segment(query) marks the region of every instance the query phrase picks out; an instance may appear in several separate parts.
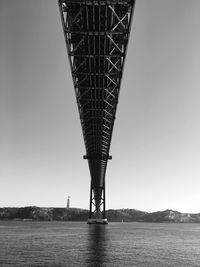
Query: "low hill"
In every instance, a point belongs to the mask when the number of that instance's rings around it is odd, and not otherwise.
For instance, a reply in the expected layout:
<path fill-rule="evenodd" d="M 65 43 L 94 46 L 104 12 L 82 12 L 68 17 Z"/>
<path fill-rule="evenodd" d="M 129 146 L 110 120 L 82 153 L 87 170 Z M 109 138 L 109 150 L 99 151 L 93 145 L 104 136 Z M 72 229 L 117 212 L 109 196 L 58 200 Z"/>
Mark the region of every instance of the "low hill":
<path fill-rule="evenodd" d="M 188 223 L 199 223 L 200 221 L 200 213 L 196 214 L 182 213 L 177 211 L 169 210 L 164 210 L 166 211 L 161 211 L 150 213 L 145 214 L 143 217 L 143 221 L 146 222 L 172 222 L 183 223 L 181 222 Z"/>
<path fill-rule="evenodd" d="M 54 220 L 61 221 L 86 221 L 88 217 L 88 210 L 81 209 L 75 208 L 65 209 L 67 208 L 43 208 L 32 206 L 28 207 L 18 208 L 0 208 L 0 220 L 4 219 L 27 220 L 50 221 Z"/>
<path fill-rule="evenodd" d="M 149 213 L 141 211 L 134 209 L 119 209 L 113 210 L 115 209 L 109 209 L 111 210 L 107 210 L 106 215 L 108 221 L 113 222 L 121 222 L 123 220 L 124 222 L 139 221 L 143 221 L 143 217 L 147 214 Z"/>
<path fill-rule="evenodd" d="M 15 208 L 0 208 L 0 220 L 26 220 L 47 221 L 51 221 L 55 220 L 60 221 L 87 221 L 89 212 L 87 210 L 75 208 L 65 209 L 67 208 L 45 208 L 30 206 L 31 207 Z M 109 222 L 121 222 L 122 220 L 125 222 L 162 222 L 185 223 L 200 223 L 200 213 L 197 214 L 181 213 L 177 211 L 169 210 L 161 211 L 150 213 L 133 209 L 111 209 L 106 211 L 106 216 Z"/>

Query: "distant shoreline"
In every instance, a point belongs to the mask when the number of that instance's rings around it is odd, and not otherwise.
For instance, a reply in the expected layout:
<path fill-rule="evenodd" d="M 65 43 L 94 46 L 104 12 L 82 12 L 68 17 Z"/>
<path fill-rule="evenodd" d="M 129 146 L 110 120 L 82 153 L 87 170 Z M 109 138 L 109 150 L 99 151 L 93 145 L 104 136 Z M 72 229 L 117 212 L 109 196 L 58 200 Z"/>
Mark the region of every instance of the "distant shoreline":
<path fill-rule="evenodd" d="M 0 208 L 0 220 L 5 220 L 28 221 L 87 221 L 89 213 L 89 211 L 84 209 L 74 208 L 68 208 L 70 209 L 62 208 L 44 208 L 33 206 L 29 206 L 27 207 L 18 208 L 10 207 Z M 182 223 L 200 223 L 200 213 L 193 214 L 191 213 L 182 213 L 177 211 L 169 210 L 148 213 L 148 212 L 141 211 L 134 209 L 110 209 L 106 211 L 106 218 L 111 222 L 159 222 Z"/>

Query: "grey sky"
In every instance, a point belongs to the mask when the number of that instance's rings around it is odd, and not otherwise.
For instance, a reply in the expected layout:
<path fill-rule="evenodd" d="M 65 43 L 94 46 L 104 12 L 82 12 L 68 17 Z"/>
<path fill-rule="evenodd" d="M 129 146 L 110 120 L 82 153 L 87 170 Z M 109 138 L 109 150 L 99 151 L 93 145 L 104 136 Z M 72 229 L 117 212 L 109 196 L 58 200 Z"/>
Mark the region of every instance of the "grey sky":
<path fill-rule="evenodd" d="M 107 191 L 107 208 L 134 208 L 151 211 L 169 208 L 191 212 L 199 212 L 200 195 L 198 190 L 200 186 L 200 126 L 199 122 L 200 112 L 200 86 L 200 38 L 199 34 L 200 24 L 200 0 L 137 0 L 133 21 L 131 35 L 121 90 L 110 153 L 114 159 L 109 161 L 106 179 Z M 56 0 L 0 0 L 0 148 L 0 206 L 24 206 L 28 205 L 49 206 L 65 206 L 69 194 L 73 206 L 88 208 L 90 179 L 87 162 L 82 159 L 85 152 L 74 92 L 59 14 Z"/>

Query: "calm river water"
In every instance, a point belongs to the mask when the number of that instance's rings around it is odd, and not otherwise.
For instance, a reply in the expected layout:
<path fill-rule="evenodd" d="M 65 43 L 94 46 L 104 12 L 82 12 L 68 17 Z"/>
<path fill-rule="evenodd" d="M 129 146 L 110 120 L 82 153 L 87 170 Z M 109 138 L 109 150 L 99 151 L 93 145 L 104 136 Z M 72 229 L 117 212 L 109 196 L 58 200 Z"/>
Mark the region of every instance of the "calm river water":
<path fill-rule="evenodd" d="M 111 223 L 107 225 L 88 225 L 81 222 L 44 222 L 12 221 L 0 221 L 0 266 L 3 267 L 11 266 L 16 267 L 30 266 L 51 267 L 64 266 L 69 267 L 74 266 L 89 267 L 115 267 L 136 266 L 140 267 L 175 266 L 196 266 L 200 266 L 200 224 L 191 224 L 127 223 Z"/>

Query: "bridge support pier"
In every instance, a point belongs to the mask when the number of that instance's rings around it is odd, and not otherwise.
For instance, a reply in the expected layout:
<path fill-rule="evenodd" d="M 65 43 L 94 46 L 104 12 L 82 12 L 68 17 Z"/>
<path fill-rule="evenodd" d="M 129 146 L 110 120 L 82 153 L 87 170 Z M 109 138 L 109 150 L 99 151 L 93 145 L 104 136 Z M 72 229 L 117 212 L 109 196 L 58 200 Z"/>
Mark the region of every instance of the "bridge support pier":
<path fill-rule="evenodd" d="M 104 186 L 99 189 L 100 188 L 95 188 L 92 186 L 92 182 L 91 181 L 90 198 L 90 204 L 89 217 L 87 223 L 90 224 L 108 224 L 107 217 L 106 219 L 105 212 L 105 184 L 104 182 Z M 97 191 L 99 193 L 100 191 L 100 196 L 99 198 L 95 197 L 97 195 Z"/>
<path fill-rule="evenodd" d="M 107 161 L 113 158 L 109 154 L 120 89 L 123 74 L 132 17 L 136 0 L 82 0 L 58 0 L 62 23 L 75 91 L 83 134 L 87 154 L 83 158 L 88 160 L 91 178 L 90 211 L 88 222 L 90 224 L 98 223 L 103 224 L 107 223 L 105 216 L 105 177 L 107 165 Z"/>

